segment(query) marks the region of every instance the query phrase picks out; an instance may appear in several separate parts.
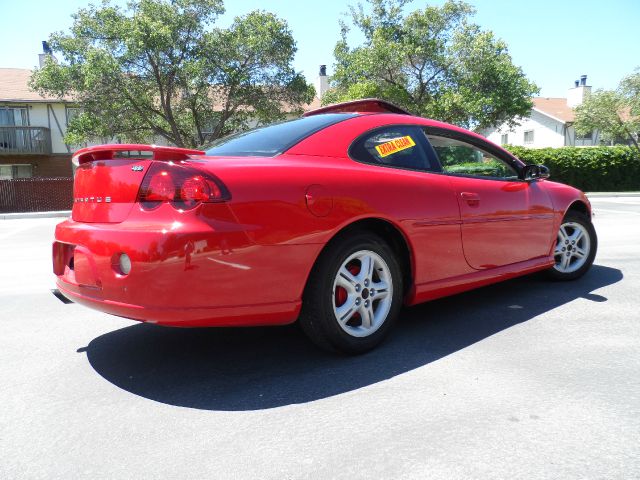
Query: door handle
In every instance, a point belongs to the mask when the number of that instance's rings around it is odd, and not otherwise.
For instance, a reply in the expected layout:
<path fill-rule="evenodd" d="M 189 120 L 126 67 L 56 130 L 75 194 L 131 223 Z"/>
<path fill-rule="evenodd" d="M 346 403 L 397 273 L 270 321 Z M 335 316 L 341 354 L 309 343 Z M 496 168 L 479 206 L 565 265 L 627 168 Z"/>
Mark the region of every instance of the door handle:
<path fill-rule="evenodd" d="M 480 196 L 476 193 L 466 192 L 462 192 L 461 194 L 461 198 L 470 206 L 478 206 L 480 201 Z"/>

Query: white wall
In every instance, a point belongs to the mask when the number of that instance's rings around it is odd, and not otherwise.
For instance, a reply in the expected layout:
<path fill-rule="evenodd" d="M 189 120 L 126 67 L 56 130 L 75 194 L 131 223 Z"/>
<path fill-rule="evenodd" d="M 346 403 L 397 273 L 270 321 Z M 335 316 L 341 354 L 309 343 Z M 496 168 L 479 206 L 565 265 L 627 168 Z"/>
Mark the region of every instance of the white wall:
<path fill-rule="evenodd" d="M 52 145 L 52 153 L 57 154 L 68 154 L 86 146 L 97 145 L 104 143 L 117 143 L 117 139 L 96 139 L 83 145 L 71 145 L 68 150 L 63 140 L 64 135 L 67 129 L 67 125 L 66 108 L 64 103 L 29 103 L 29 114 L 30 126 L 39 127 L 45 127 L 50 129 Z M 158 145 L 167 145 L 167 141 L 159 137 L 154 139 L 149 143 L 154 143 Z"/>
<path fill-rule="evenodd" d="M 600 136 L 598 131 L 594 130 L 590 139 L 586 139 L 577 137 L 575 130 L 573 126 L 569 126 L 567 129 L 567 133 L 566 146 L 595 146 L 599 145 L 600 141 Z"/>
<path fill-rule="evenodd" d="M 512 145 L 524 146 L 532 148 L 557 147 L 561 147 L 565 145 L 564 134 L 564 127 L 562 123 L 553 119 L 534 110 L 532 110 L 530 117 L 518 119 L 520 125 L 510 129 L 504 125 L 498 128 L 487 129 L 481 133 L 494 143 L 501 144 L 501 137 L 503 133 L 508 135 L 508 143 Z M 531 130 L 534 132 L 534 139 L 533 143 L 524 144 L 524 133 Z"/>
<path fill-rule="evenodd" d="M 66 131 L 66 116 L 65 105 L 61 103 L 54 103 L 50 104 L 44 103 L 29 103 L 29 114 L 30 126 L 39 127 L 45 127 L 50 129 L 52 145 L 52 152 L 58 154 L 69 153 L 62 139 L 63 136 Z M 48 110 L 47 105 L 51 105 L 52 110 L 55 114 L 55 116 Z M 60 126 L 60 129 L 56 122 L 56 117 Z"/>
<path fill-rule="evenodd" d="M 591 86 L 586 86 L 580 85 L 580 86 L 569 89 L 567 95 L 567 105 L 572 108 L 582 104 L 586 97 L 590 95 L 591 91 Z"/>
<path fill-rule="evenodd" d="M 329 77 L 325 75 L 323 77 L 322 75 L 317 77 L 314 83 L 314 87 L 316 91 L 316 96 L 321 100 L 323 96 L 326 91 L 329 89 L 328 80 Z"/>

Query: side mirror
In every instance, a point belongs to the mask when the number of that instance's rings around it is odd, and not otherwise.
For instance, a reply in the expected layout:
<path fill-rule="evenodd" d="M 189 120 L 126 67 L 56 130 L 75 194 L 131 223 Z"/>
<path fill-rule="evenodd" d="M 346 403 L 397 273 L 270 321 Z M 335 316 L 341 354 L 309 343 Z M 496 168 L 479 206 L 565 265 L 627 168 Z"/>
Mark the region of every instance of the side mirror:
<path fill-rule="evenodd" d="M 541 165 L 526 165 L 521 172 L 521 179 L 527 181 L 532 181 L 544 179 L 549 178 L 550 174 L 548 167 Z"/>

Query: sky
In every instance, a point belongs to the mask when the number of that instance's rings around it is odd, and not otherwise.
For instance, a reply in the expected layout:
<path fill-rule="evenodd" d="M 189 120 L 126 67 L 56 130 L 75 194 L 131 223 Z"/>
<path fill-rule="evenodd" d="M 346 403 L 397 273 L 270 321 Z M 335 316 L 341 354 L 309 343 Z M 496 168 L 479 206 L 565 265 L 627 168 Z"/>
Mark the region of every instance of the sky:
<path fill-rule="evenodd" d="M 565 97 L 567 91 L 581 75 L 588 75 L 587 84 L 597 88 L 611 89 L 616 87 L 619 81 L 640 66 L 640 27 L 640 0 L 538 0 L 532 1 L 510 0 L 468 0 L 477 10 L 474 21 L 484 29 L 490 30 L 506 42 L 515 64 L 521 67 L 526 75 L 540 87 L 542 97 Z M 313 82 L 317 76 L 320 64 L 326 64 L 329 76 L 332 72 L 334 46 L 339 37 L 339 20 L 356 1 L 342 0 L 270 0 L 236 0 L 225 2 L 226 12 L 217 22 L 220 27 L 228 26 L 234 17 L 258 9 L 271 11 L 288 22 L 298 46 L 294 68 L 304 73 L 309 82 Z M 0 11 L 13 21 L 3 22 L 0 31 L 0 67 L 33 68 L 37 63 L 37 56 L 41 51 L 41 41 L 46 40 L 51 32 L 68 29 L 71 24 L 71 14 L 92 2 L 85 0 L 0 0 Z M 410 11 L 428 5 L 441 5 L 445 0 L 412 1 L 405 10 Z M 119 0 L 113 3 L 125 4 L 125 0 Z"/>

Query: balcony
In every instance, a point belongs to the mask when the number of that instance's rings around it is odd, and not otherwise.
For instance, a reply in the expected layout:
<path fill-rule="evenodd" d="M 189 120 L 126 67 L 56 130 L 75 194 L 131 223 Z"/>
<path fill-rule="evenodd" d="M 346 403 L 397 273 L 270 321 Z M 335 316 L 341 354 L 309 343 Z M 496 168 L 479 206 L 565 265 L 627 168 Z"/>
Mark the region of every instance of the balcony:
<path fill-rule="evenodd" d="M 52 150 L 50 129 L 43 127 L 17 126 L 0 126 L 0 155 L 45 154 L 51 154 Z"/>

